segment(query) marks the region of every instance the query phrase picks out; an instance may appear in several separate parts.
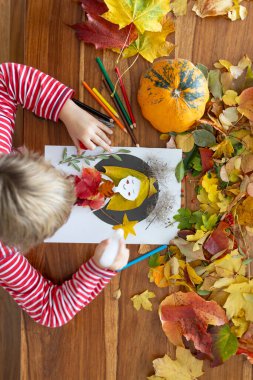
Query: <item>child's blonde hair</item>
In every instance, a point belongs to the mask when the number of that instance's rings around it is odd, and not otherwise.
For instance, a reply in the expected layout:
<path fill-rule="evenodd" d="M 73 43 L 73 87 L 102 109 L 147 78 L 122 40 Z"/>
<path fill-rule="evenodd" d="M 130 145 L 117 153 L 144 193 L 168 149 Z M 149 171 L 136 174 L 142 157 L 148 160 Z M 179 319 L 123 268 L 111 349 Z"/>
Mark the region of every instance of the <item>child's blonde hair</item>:
<path fill-rule="evenodd" d="M 75 201 L 75 196 L 74 187 L 71 181 L 65 177 L 62 173 L 54 168 L 50 163 L 45 161 L 43 157 L 26 151 L 22 154 L 19 153 L 0 156 L 0 239 L 5 245 L 14 246 L 24 251 L 42 242 L 46 238 L 52 236 L 66 221 L 70 213 L 72 205 Z"/>

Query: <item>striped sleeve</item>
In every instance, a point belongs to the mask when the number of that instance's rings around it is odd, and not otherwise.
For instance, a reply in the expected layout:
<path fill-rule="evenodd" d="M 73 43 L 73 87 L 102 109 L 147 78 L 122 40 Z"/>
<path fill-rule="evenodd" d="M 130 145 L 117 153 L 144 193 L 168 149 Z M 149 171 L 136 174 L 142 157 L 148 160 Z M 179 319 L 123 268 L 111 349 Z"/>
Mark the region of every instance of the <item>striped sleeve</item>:
<path fill-rule="evenodd" d="M 74 91 L 48 75 L 34 68 L 19 64 L 13 63 L 3 63 L 0 67 L 0 152 L 9 153 L 12 146 L 12 138 L 15 122 L 17 106 L 20 105 L 24 108 L 33 112 L 38 116 L 55 121 L 58 121 L 59 114 L 66 101 L 73 95 Z"/>
<path fill-rule="evenodd" d="M 92 258 L 81 266 L 77 272 L 73 275 L 71 280 L 66 281 L 61 285 L 53 285 L 50 281 L 45 279 L 38 271 L 33 268 L 25 257 L 17 252 L 8 256 L 0 261 L 0 285 L 9 292 L 9 293 L 18 304 L 24 310 L 38 323 L 48 327 L 58 327 L 64 325 L 69 321 L 101 292 L 105 286 L 116 273 L 109 270 L 105 270 L 98 268 Z"/>

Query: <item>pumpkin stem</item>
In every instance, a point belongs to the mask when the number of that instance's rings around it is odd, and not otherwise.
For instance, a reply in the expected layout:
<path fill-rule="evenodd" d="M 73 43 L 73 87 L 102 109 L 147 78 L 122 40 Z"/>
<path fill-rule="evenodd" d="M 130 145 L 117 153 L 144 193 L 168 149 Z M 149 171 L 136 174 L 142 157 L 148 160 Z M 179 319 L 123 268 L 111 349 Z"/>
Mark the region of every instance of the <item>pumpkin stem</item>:
<path fill-rule="evenodd" d="M 181 91 L 177 89 L 174 89 L 172 92 L 172 96 L 175 98 L 179 98 L 181 93 Z"/>

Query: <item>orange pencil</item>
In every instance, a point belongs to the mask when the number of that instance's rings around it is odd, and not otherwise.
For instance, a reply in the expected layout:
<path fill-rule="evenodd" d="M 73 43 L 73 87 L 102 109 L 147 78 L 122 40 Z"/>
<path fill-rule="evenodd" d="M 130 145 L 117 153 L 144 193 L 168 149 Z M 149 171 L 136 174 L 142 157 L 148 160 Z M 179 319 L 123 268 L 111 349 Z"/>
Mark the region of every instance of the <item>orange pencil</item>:
<path fill-rule="evenodd" d="M 127 132 L 124 126 L 112 113 L 107 107 L 97 96 L 92 90 L 89 86 L 85 81 L 82 81 L 83 86 L 86 88 L 86 89 L 91 95 L 103 108 L 107 113 L 115 122 L 126 134 Z"/>

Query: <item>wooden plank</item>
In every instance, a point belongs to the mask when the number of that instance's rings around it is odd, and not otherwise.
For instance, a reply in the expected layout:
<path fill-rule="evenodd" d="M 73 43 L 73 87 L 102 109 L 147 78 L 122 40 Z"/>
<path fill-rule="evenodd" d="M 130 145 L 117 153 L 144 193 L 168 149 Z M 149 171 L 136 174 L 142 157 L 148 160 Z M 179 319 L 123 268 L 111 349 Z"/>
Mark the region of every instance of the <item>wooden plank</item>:
<path fill-rule="evenodd" d="M 20 309 L 7 293 L 2 289 L 0 289 L 0 301 L 1 305 L 0 312 L 0 379 L 17 380 L 20 376 Z M 21 0 L 17 2 L 13 0 L 0 0 L 0 7 L 1 11 L 0 16 L 0 63 L 10 61 L 23 63 L 24 45 L 24 27 L 25 1 Z M 20 109 L 17 114 L 15 132 L 13 142 L 15 146 L 20 146 L 23 142 L 23 113 Z"/>

